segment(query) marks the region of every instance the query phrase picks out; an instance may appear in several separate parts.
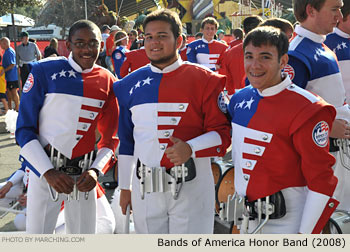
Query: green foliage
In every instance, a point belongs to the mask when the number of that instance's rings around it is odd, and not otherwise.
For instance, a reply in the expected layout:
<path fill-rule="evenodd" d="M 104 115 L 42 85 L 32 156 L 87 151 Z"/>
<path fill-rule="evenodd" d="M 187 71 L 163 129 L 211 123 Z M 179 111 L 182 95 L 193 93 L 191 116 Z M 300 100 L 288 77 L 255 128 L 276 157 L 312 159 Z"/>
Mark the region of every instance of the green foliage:
<path fill-rule="evenodd" d="M 41 7 L 42 5 L 42 1 L 38 0 L 0 0 L 0 16 L 10 13 L 17 8 L 23 7 L 26 6 L 30 6 L 35 7 L 33 6 Z"/>

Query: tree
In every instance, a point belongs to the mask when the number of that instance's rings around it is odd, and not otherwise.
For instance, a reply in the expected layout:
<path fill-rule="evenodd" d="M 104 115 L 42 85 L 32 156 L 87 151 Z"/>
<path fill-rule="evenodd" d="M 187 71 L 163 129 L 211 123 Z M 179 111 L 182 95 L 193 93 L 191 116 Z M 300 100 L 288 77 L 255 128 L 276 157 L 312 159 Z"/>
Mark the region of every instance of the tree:
<path fill-rule="evenodd" d="M 0 0 L 0 16 L 10 13 L 17 7 L 30 6 L 40 6 L 42 5 L 42 1 L 38 0 Z"/>

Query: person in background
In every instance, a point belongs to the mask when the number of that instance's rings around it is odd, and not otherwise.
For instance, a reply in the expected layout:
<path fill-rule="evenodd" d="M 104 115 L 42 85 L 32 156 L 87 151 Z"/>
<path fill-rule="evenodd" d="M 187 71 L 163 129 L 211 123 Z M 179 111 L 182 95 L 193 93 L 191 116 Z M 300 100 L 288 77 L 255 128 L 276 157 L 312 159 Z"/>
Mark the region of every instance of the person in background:
<path fill-rule="evenodd" d="M 112 54 L 115 48 L 114 39 L 114 37 L 117 32 L 123 30 L 116 25 L 113 25 L 111 28 L 109 37 L 106 40 L 106 55 L 105 62 L 107 66 L 107 69 L 112 73 L 114 73 L 112 58 Z"/>
<path fill-rule="evenodd" d="M 243 42 L 244 32 L 241 28 L 237 28 L 232 31 L 233 40 L 229 42 L 228 49 L 229 49 Z"/>
<path fill-rule="evenodd" d="M 131 45 L 129 50 L 132 51 L 130 50 L 135 50 L 140 48 L 139 45 L 138 35 L 138 31 L 134 29 L 132 29 L 129 34 L 129 38 Z"/>
<path fill-rule="evenodd" d="M 120 74 L 122 78 L 129 74 L 130 73 L 150 63 L 150 61 L 146 54 L 144 47 L 140 47 L 142 48 L 136 50 L 130 51 L 125 53 L 125 59 L 120 69 Z"/>
<path fill-rule="evenodd" d="M 106 61 L 105 63 L 106 53 L 106 41 L 110 34 L 110 30 L 111 28 L 107 25 L 103 25 L 101 29 L 101 32 L 103 44 L 103 49 L 101 53 L 100 52 L 98 61 L 100 65 L 106 68 L 107 68 Z"/>
<path fill-rule="evenodd" d="M 1 75 L 5 74 L 6 83 L 7 87 L 8 109 L 12 109 L 12 101 L 14 101 L 15 105 L 15 110 L 18 111 L 19 107 L 19 96 L 17 90 L 19 87 L 17 70 L 16 61 L 16 56 L 15 52 L 10 46 L 10 40 L 6 37 L 4 37 L 0 39 L 0 44 L 1 48 L 5 51 L 3 55 L 2 65 L 4 69 L 3 70 L 0 74 Z"/>
<path fill-rule="evenodd" d="M 344 5 L 341 10 L 343 17 L 339 19 L 339 22 L 333 32 L 327 35 L 327 37 L 324 43 L 336 54 L 345 90 L 346 99 L 346 103 L 350 104 L 350 39 L 350 0 L 343 0 Z M 340 203 L 338 207 L 339 210 L 350 212 L 350 171 L 343 166 L 335 169 L 335 174 L 338 178 L 339 184 L 343 185 L 342 187 L 338 187 L 339 192 L 335 192 L 338 196 Z M 350 163 L 349 159 L 344 154 L 345 162 Z"/>
<path fill-rule="evenodd" d="M 289 52 L 289 61 L 284 71 L 288 73 L 293 82 L 300 87 L 310 91 L 320 96 L 327 102 L 331 104 L 335 107 L 337 113 L 335 119 L 332 123 L 330 134 L 330 146 L 329 151 L 336 159 L 336 163 L 333 168 L 339 180 L 335 194 L 335 197 L 340 200 L 340 204 L 344 203 L 347 204 L 348 198 L 344 198 L 341 194 L 347 181 L 341 176 L 345 167 L 341 164 L 343 162 L 340 151 L 344 150 L 337 144 L 337 140 L 341 141 L 345 141 L 350 138 L 350 110 L 349 106 L 346 102 L 346 94 L 343 81 L 342 74 L 339 68 L 339 62 L 333 51 L 325 45 L 326 35 L 332 33 L 338 22 L 342 22 L 342 14 L 341 9 L 343 6 L 343 0 L 295 0 L 293 3 L 294 12 L 295 16 L 299 23 L 295 28 L 295 36 L 290 43 Z M 346 67 L 346 72 L 349 71 Z"/>
<path fill-rule="evenodd" d="M 52 38 L 50 41 L 50 42 L 49 46 L 46 47 L 44 51 L 44 58 L 51 57 L 55 57 L 59 56 L 58 51 L 57 53 L 58 47 L 58 40 L 56 38 Z"/>
<path fill-rule="evenodd" d="M 121 79 L 122 77 L 120 73 L 120 69 L 122 65 L 125 60 L 126 56 L 125 54 L 130 50 L 127 49 L 128 41 L 128 36 L 126 32 L 124 31 L 120 31 L 115 34 L 115 38 L 114 38 L 116 49 L 113 51 L 112 56 L 112 60 L 115 73 L 117 75 L 118 79 Z"/>
<path fill-rule="evenodd" d="M 245 79 L 244 62 L 243 47 L 243 43 L 241 43 L 226 51 L 223 55 L 219 60 L 219 63 L 221 67 L 221 71 L 225 73 L 227 78 L 225 87 L 228 93 L 228 95 L 232 95 L 236 90 L 245 87 Z M 243 20 L 243 25 L 244 33 L 246 34 L 250 31 L 255 28 L 263 21 L 261 17 L 257 16 L 249 16 Z"/>
<path fill-rule="evenodd" d="M 218 71 L 217 65 L 217 61 L 222 53 L 226 50 L 227 47 L 228 46 L 214 39 L 216 33 L 219 25 L 218 21 L 212 17 L 206 17 L 201 23 L 201 27 L 203 34 L 202 40 L 196 40 L 188 44 L 187 49 L 187 58 L 189 62 L 196 63 L 200 64 L 214 71 Z"/>
<path fill-rule="evenodd" d="M 22 84 L 22 88 L 26 81 L 30 71 L 29 68 L 29 64 L 36 61 L 40 60 L 42 57 L 41 53 L 36 43 L 29 41 L 29 36 L 28 32 L 25 32 L 25 31 L 20 33 L 21 42 L 22 42 L 17 48 L 17 54 L 19 61 L 20 71 Z"/>
<path fill-rule="evenodd" d="M 197 32 L 195 35 L 195 40 L 202 39 L 203 35 L 203 33 L 201 32 Z"/>
<path fill-rule="evenodd" d="M 182 33 L 181 35 L 183 39 L 182 42 L 181 46 L 179 50 L 179 54 L 181 58 L 183 61 L 187 61 L 187 54 L 186 56 L 187 48 L 187 38 L 186 34 Z"/>
<path fill-rule="evenodd" d="M 228 43 L 224 40 L 225 34 L 224 30 L 220 29 L 219 29 L 216 34 L 217 36 L 217 40 L 220 42 L 225 44 L 226 46 L 227 44 Z"/>
<path fill-rule="evenodd" d="M 4 111 L 0 111 L 0 116 L 5 115 L 7 113 L 8 109 L 8 104 L 6 98 L 6 85 L 5 74 L 3 66 L 0 64 L 0 99 L 3 105 L 4 109 Z M 1 63 L 2 58 L 0 54 L 0 61 Z"/>

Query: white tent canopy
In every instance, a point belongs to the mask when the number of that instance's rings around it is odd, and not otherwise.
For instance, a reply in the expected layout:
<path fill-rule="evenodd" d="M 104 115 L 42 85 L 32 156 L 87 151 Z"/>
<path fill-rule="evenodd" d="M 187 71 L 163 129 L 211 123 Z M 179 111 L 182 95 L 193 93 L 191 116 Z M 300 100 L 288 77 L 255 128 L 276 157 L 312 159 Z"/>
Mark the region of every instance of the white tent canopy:
<path fill-rule="evenodd" d="M 14 14 L 15 25 L 18 26 L 26 27 L 30 26 L 34 26 L 35 22 L 34 20 L 28 17 L 18 14 Z M 0 17 L 0 26 L 5 26 L 12 25 L 11 13 L 6 15 Z"/>

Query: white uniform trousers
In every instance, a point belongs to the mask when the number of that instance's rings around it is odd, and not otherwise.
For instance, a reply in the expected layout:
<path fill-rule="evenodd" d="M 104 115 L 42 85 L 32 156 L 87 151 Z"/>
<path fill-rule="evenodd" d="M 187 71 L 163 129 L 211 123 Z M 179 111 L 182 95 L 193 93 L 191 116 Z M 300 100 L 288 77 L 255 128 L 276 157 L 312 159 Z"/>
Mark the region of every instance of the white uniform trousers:
<path fill-rule="evenodd" d="M 84 197 L 85 193 L 79 192 L 80 200 L 78 201 L 73 200 L 67 201 L 67 194 L 59 194 L 59 198 L 57 202 L 52 201 L 48 187 L 48 184 L 44 177 L 40 178 L 36 176 L 34 172 L 30 172 L 27 196 L 27 218 L 26 223 L 27 233 L 32 234 L 49 234 L 53 233 L 61 207 L 62 201 L 64 201 L 65 209 L 65 214 L 66 230 L 67 234 L 92 234 L 96 233 L 96 188 L 89 192 L 88 201 Z"/>
<path fill-rule="evenodd" d="M 209 234 L 213 233 L 214 223 L 215 191 L 213 177 L 210 164 L 210 158 L 196 158 L 194 160 L 196 167 L 196 177 L 192 180 L 184 183 L 177 200 L 174 200 L 171 192 L 167 192 L 145 193 L 144 201 L 141 199 L 140 188 L 140 182 L 136 175 L 136 172 L 134 172 L 132 184 L 132 197 L 133 217 L 136 233 L 151 234 Z"/>
<path fill-rule="evenodd" d="M 285 200 L 286 208 L 286 215 L 279 219 L 270 219 L 265 225 L 262 229 L 261 234 L 298 234 L 300 226 L 306 198 L 308 191 L 307 187 L 292 187 L 281 190 L 283 194 Z M 250 234 L 258 225 L 258 220 L 249 221 L 249 228 L 248 230 Z"/>
<path fill-rule="evenodd" d="M 340 202 L 337 208 L 339 210 L 350 211 L 350 170 L 348 170 L 341 164 L 339 152 L 332 152 L 331 154 L 336 158 L 336 162 L 334 166 L 333 165 L 334 174 L 338 179 L 338 183 L 336 189 L 334 193 L 334 197 Z M 344 155 L 345 163 L 350 164 L 350 160 Z"/>

